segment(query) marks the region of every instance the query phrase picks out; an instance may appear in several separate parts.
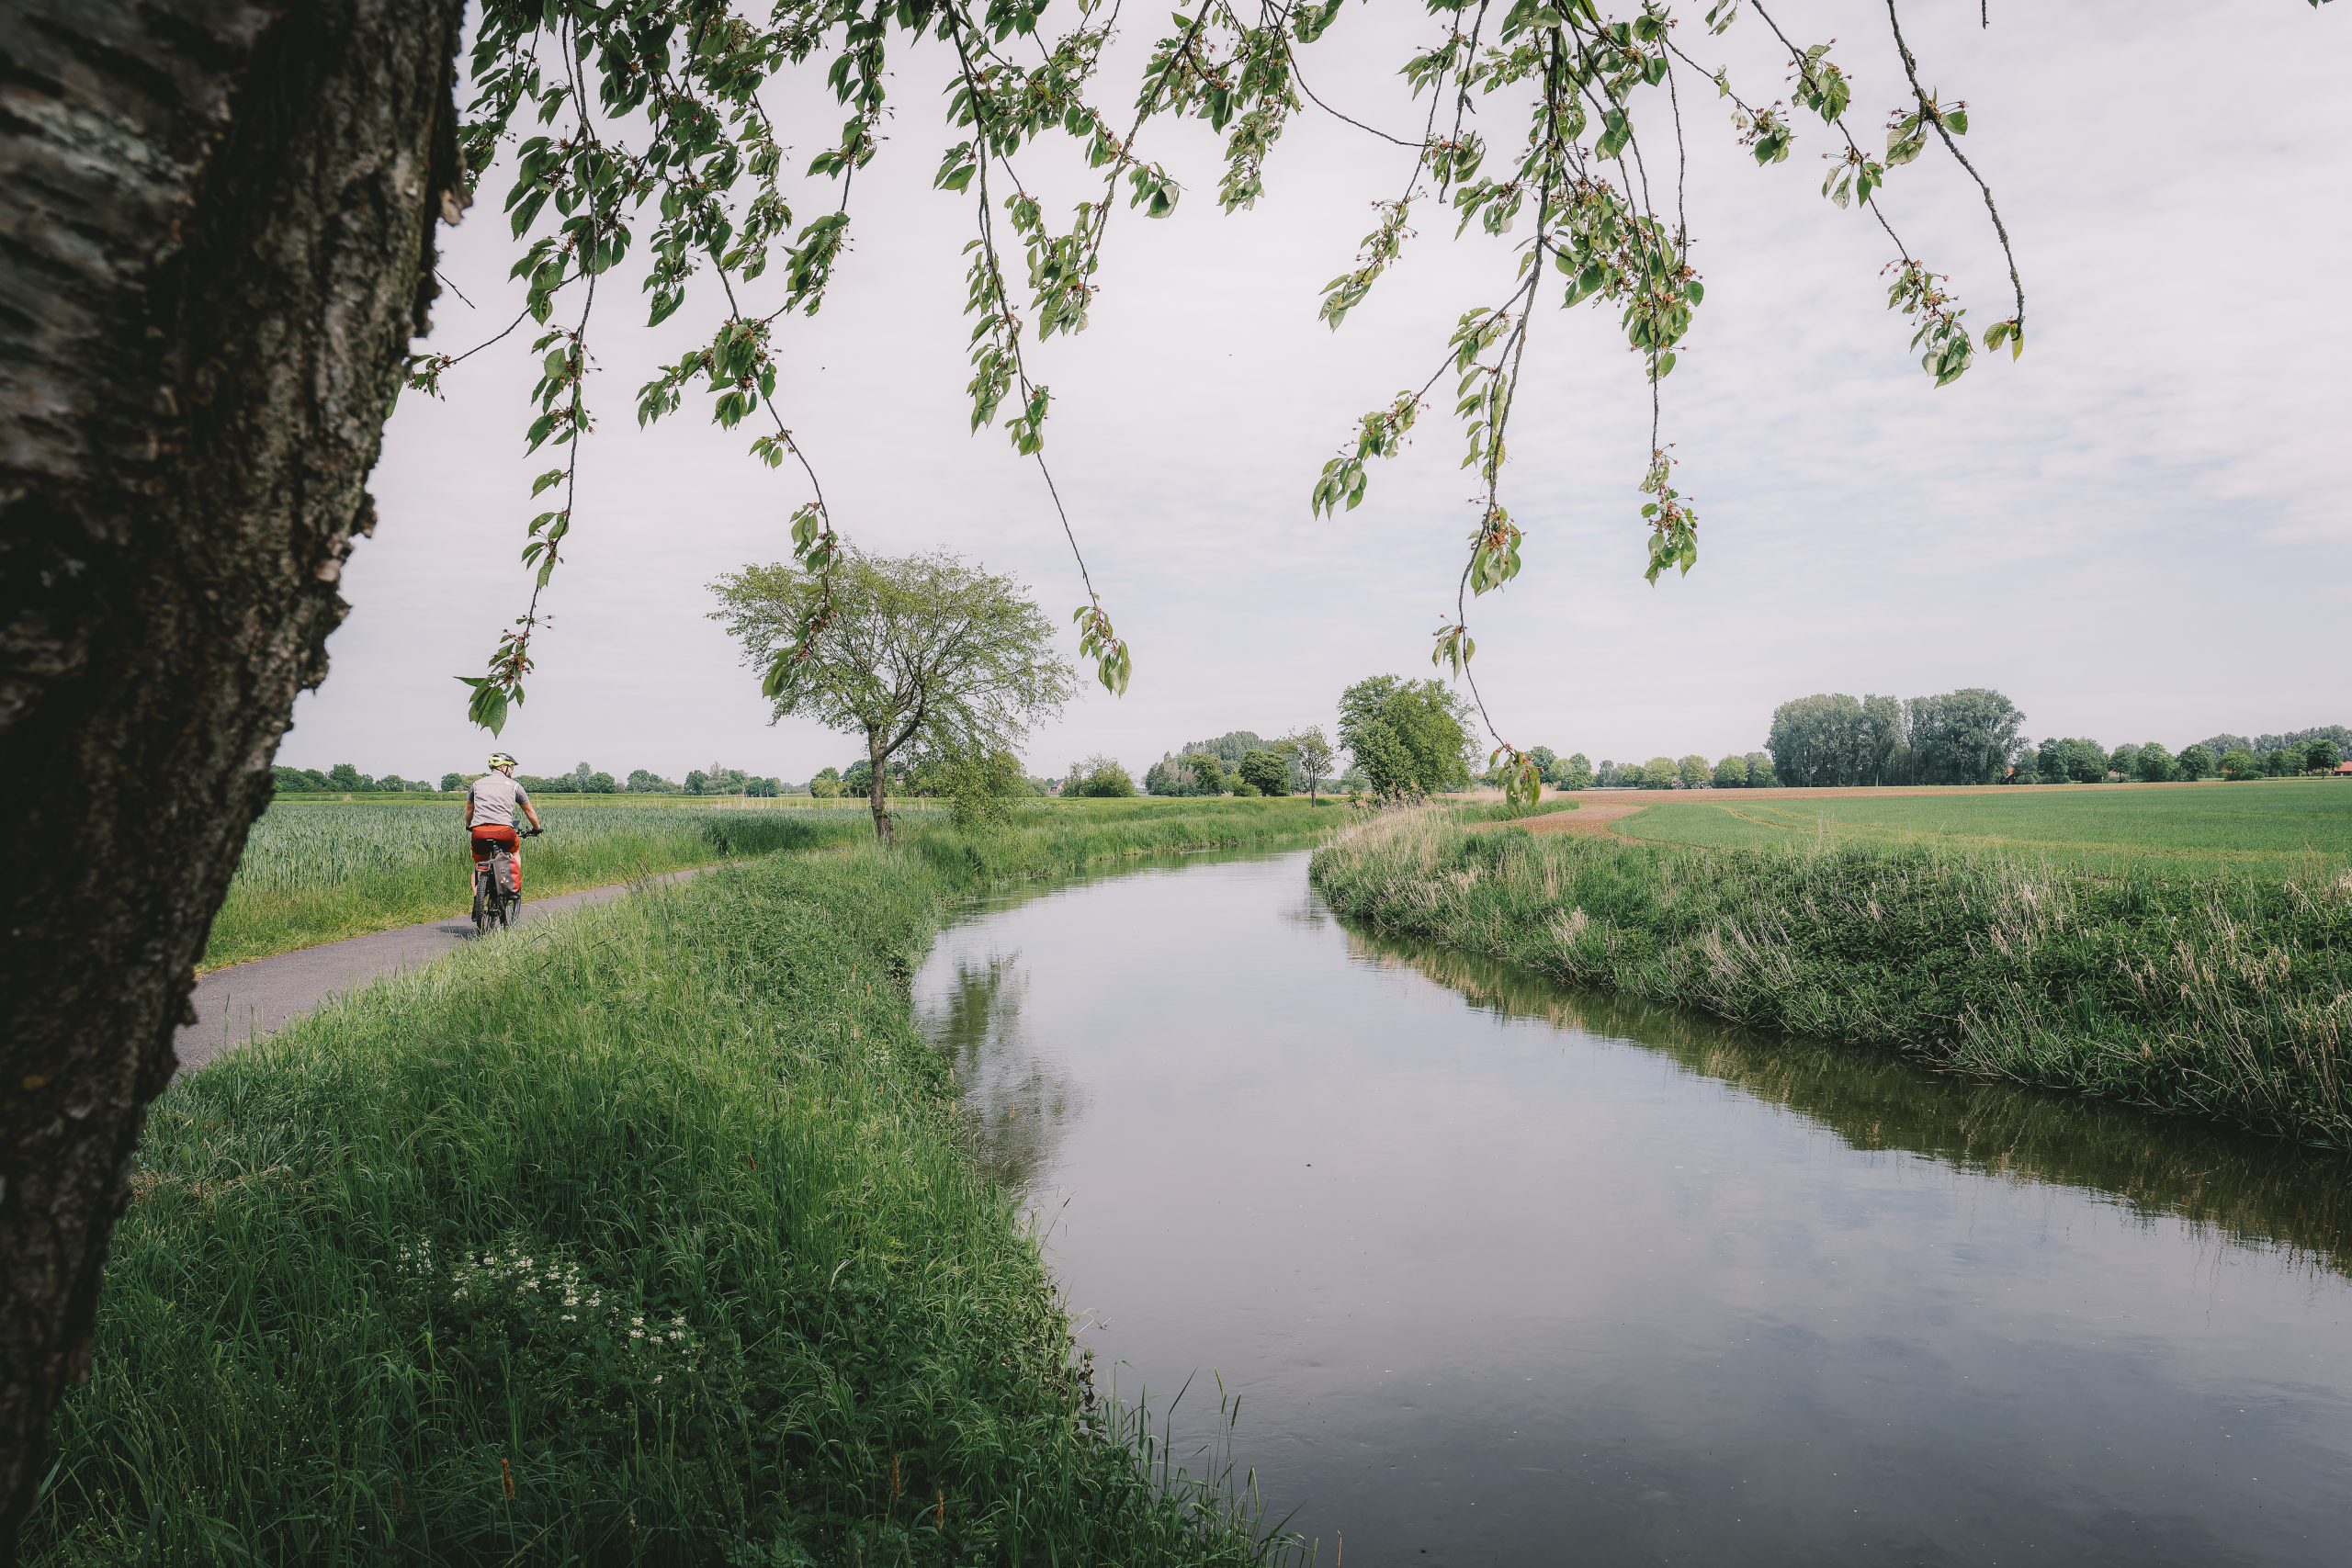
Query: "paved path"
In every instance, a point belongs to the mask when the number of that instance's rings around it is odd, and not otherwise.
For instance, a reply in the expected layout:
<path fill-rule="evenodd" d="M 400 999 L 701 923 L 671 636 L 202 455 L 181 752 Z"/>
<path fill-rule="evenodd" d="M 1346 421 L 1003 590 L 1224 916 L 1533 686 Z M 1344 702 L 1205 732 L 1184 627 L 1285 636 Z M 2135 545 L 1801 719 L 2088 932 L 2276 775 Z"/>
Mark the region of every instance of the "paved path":
<path fill-rule="evenodd" d="M 459 918 L 364 935 L 264 958 L 214 971 L 199 979 L 191 998 L 198 1021 L 177 1030 L 175 1044 L 181 1072 L 191 1070 L 229 1048 L 273 1033 L 334 996 L 395 972 L 431 962 L 476 937 L 470 919 Z M 691 878 L 701 867 L 647 879 L 525 901 L 520 916 L 524 923 L 613 899 L 640 886 Z"/>

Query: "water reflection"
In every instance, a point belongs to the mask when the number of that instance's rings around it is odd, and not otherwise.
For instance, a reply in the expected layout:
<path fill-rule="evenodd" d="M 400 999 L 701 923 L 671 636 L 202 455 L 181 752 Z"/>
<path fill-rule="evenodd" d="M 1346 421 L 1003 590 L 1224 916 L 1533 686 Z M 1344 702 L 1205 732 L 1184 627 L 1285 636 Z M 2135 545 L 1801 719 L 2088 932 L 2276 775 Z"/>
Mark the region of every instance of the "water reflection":
<path fill-rule="evenodd" d="M 2096 1191 L 2144 1216 L 2176 1216 L 2242 1243 L 2275 1243 L 2303 1262 L 2346 1275 L 2352 1269 L 2352 1164 L 2343 1157 L 2056 1091 L 1939 1074 L 1891 1055 L 1739 1030 L 1702 1016 L 1632 998 L 1566 990 L 1542 976 L 1484 957 L 1400 943 L 1351 928 L 1348 949 L 1361 962 L 1409 968 L 1501 1018 L 1540 1020 L 1560 1028 L 1626 1041 L 1665 1053 L 1691 1071 L 1800 1112 L 1862 1151 L 1906 1151 L 2004 1180 L 2053 1182 Z"/>
<path fill-rule="evenodd" d="M 950 981 L 918 1008 L 918 1025 L 933 1044 L 947 1053 L 956 1074 L 974 1147 L 982 1168 L 1005 1188 L 1025 1198 L 1034 1197 L 1040 1173 L 1049 1168 L 1066 1124 L 1084 1108 L 1084 1091 L 1064 1064 L 1028 1047 L 1019 1026 L 1023 998 L 1028 983 L 1017 951 L 958 956 Z"/>
<path fill-rule="evenodd" d="M 2333 1560 L 2352 1506 L 2352 1317 L 2346 1162 L 2062 1096 L 1939 1077 L 1888 1057 L 1744 1035 L 1693 1017 L 1560 990 L 1496 964 L 1369 942 L 1328 917 L 1295 855 L 1105 881 L 991 905 L 944 936 L 916 982 L 920 1018 L 957 1066 L 984 1158 L 1053 1220 L 1046 1247 L 1094 1349 L 1128 1393 L 1217 1375 L 1244 1399 L 1234 1450 L 1273 1510 L 1357 1568 L 1442 1562 L 2298 1564 Z M 1217 1441 L 1218 1423 L 1177 1413 L 1183 1443 Z"/>

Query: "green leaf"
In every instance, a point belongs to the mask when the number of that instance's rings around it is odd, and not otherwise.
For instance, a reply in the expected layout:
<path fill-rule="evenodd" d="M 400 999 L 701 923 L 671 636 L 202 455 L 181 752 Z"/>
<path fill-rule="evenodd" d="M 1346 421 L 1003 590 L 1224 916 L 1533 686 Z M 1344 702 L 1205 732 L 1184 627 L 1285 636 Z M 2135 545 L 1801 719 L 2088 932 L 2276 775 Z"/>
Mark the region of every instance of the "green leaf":
<path fill-rule="evenodd" d="M 468 707 L 468 716 L 470 721 L 496 735 L 503 731 L 508 710 L 508 699 L 505 692 L 485 680 L 470 682 L 475 687 Z"/>

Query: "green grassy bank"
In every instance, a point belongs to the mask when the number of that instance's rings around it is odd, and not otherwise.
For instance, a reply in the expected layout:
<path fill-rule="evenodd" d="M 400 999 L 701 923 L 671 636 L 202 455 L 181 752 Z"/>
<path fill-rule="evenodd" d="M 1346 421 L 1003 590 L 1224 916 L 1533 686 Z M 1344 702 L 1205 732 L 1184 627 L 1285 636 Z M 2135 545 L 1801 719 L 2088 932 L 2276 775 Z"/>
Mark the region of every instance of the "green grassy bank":
<path fill-rule="evenodd" d="M 2106 874 L 2020 856 L 1901 845 L 1703 849 L 1459 827 L 1426 812 L 1375 818 L 1317 853 L 1313 880 L 1336 910 L 1384 932 L 1494 955 L 1571 984 L 1604 987 L 1817 1039 L 1894 1047 L 1950 1070 L 2079 1090 L 2167 1112 L 2204 1116 L 2306 1142 L 2352 1148 L 2352 880 L 2338 864 L 2324 879 L 2170 873 L 2140 863 Z"/>
<path fill-rule="evenodd" d="M 502 935 L 357 994 L 176 1084 L 154 1108 L 104 1288 L 95 1373 L 59 1416 L 60 1460 L 28 1529 L 31 1562 L 937 1563 L 1248 1563 L 1281 1556 L 1220 1489 L 1183 1480 L 1124 1413 L 1095 1398 L 1033 1238 L 1008 1197 L 976 1173 L 944 1063 L 912 1030 L 909 975 L 957 897 L 1003 878 L 1081 871 L 1159 849 L 1297 842 L 1341 814 L 1287 803 L 1239 801 L 1103 819 L 1060 812 L 977 838 L 924 825 L 901 850 L 774 856 Z"/>

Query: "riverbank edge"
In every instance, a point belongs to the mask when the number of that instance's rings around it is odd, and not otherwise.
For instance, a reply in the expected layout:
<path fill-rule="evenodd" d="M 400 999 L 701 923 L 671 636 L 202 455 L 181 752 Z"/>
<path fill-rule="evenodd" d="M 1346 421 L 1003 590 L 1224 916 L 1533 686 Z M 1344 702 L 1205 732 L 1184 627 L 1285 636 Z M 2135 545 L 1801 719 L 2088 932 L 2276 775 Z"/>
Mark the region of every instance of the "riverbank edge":
<path fill-rule="evenodd" d="M 1357 825 L 1313 855 L 1309 879 L 1333 911 L 1379 932 L 1499 958 L 1566 985 L 1617 991 L 1810 1039 L 1898 1050 L 1943 1070 L 2071 1090 L 2338 1150 L 2352 1149 L 2352 879 L 2307 887 L 2292 881 L 2139 872 L 2100 875 L 2010 855 L 1900 847 L 1696 849 L 1612 838 L 1466 828 L 1426 812 L 1396 812 Z"/>
<path fill-rule="evenodd" d="M 975 1559 L 1256 1564 L 1288 1555 L 1224 1478 L 1185 1477 L 1134 1414 L 1099 1400 L 1035 1237 L 1009 1196 L 978 1174 L 946 1064 L 915 1032 L 909 985 L 941 928 L 971 894 L 1192 850 L 1302 847 L 1333 829 L 1345 813 L 1297 805 L 1156 812 L 1148 819 L 1048 823 L 986 835 L 925 827 L 898 849 L 770 856 L 505 935 L 354 995 L 183 1080 L 154 1109 L 106 1281 L 95 1375 L 59 1416 L 59 1461 L 27 1538 L 29 1562 L 118 1562 L 130 1553 L 321 1560 L 404 1551 L 443 1559 L 962 1562 Z M 665 1383 L 606 1298 L 637 1327 L 684 1336 Z"/>

